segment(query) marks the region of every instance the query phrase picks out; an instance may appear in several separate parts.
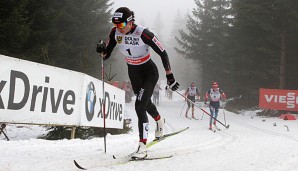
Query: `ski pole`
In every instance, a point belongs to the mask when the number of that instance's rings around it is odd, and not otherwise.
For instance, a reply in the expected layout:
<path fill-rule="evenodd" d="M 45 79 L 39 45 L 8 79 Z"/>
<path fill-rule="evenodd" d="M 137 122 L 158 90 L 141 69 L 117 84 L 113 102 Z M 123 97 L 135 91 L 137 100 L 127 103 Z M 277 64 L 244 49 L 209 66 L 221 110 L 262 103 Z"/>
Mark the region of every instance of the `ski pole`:
<path fill-rule="evenodd" d="M 1 129 L 1 131 L 4 135 L 7 140 L 8 142 L 9 140 L 9 139 L 5 132 Z"/>
<path fill-rule="evenodd" d="M 180 113 L 180 117 L 182 113 L 183 112 L 186 102 L 185 100 L 185 102 L 182 109 Z"/>
<path fill-rule="evenodd" d="M 224 117 L 225 125 L 226 123 L 225 111 L 224 107 L 223 110 Z"/>
<path fill-rule="evenodd" d="M 158 96 L 159 100 L 159 105 L 160 105 L 162 100 L 161 99 L 160 92 Z"/>
<path fill-rule="evenodd" d="M 3 133 L 3 134 L 7 140 L 8 142 L 9 140 L 9 139 L 7 135 L 6 134 L 3 129 L 6 127 L 6 124 L 3 123 L 1 126 L 0 130 L 0 134 Z"/>
<path fill-rule="evenodd" d="M 202 115 L 201 120 L 202 120 L 204 116 L 204 112 L 202 112 Z"/>
<path fill-rule="evenodd" d="M 206 108 L 207 102 L 204 102 L 205 106 L 204 104 L 204 110 L 206 110 Z M 202 120 L 204 116 L 204 112 L 202 112 L 202 116 L 201 120 Z"/>
<path fill-rule="evenodd" d="M 190 100 L 191 99 L 186 98 L 188 101 L 201 110 L 208 115 L 214 119 L 219 123 L 224 126 L 224 127 L 228 129 L 229 127 L 229 125 L 226 125 L 224 124 L 216 118 L 214 117 L 206 111 L 200 107 L 195 104 L 195 103 Z M 175 91 L 176 93 L 183 97 L 184 97 L 182 94 L 177 91 Z"/>
<path fill-rule="evenodd" d="M 101 59 L 101 66 L 102 70 L 101 74 L 102 82 L 102 90 L 103 100 L 102 104 L 103 105 L 102 107 L 103 111 L 104 131 L 104 144 L 105 154 L 106 152 L 106 121 L 105 106 L 105 97 L 104 82 L 104 61 L 102 56 Z M 103 42 L 101 39 L 100 44 L 103 44 Z"/>

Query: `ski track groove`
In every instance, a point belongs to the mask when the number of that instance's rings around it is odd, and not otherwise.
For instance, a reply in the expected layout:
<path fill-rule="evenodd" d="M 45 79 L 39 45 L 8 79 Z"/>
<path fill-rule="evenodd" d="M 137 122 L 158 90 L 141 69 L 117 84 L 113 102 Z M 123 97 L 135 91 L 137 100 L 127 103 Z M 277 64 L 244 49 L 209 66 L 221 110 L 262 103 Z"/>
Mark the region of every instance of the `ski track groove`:
<path fill-rule="evenodd" d="M 261 132 L 275 136 L 286 138 L 292 140 L 296 142 L 298 142 L 298 141 L 295 137 L 287 135 L 280 133 L 275 132 L 273 131 L 267 130 L 254 126 L 250 125 L 246 123 L 241 122 L 237 122 L 240 124 L 238 125 L 241 125 L 252 130 Z"/>
<path fill-rule="evenodd" d="M 158 152 L 154 152 L 154 149 L 150 150 L 148 150 L 148 153 L 152 154 L 161 153 L 164 155 L 169 155 L 173 154 L 181 156 L 195 153 L 199 153 L 202 151 L 220 148 L 225 145 L 237 141 L 238 137 L 226 132 L 225 130 L 221 129 L 220 131 L 216 131 L 215 133 L 208 130 L 206 126 L 202 125 L 199 120 L 193 120 L 195 119 L 190 120 L 184 117 L 181 117 L 186 121 L 189 123 L 197 122 L 199 124 L 196 124 L 196 128 L 193 129 L 193 131 L 199 131 L 198 134 L 201 131 L 207 132 L 211 134 L 214 134 L 215 138 L 209 139 L 206 141 L 201 142 L 195 141 L 194 140 L 192 144 L 182 147 L 171 148 L 170 150 L 166 149 L 159 149 Z M 187 133 L 187 131 L 191 131 L 192 128 L 190 127 L 191 128 L 184 133 Z M 172 124 L 168 122 L 168 125 L 172 125 Z M 167 140 L 169 144 L 171 140 Z M 195 130 L 198 129 L 199 127 L 199 130 Z"/>
<path fill-rule="evenodd" d="M 210 131 L 210 135 L 211 134 L 216 134 L 216 138 L 211 140 L 205 141 L 202 143 L 197 143 L 195 140 L 192 145 L 188 145 L 187 147 L 176 147 L 178 148 L 168 150 L 168 149 L 164 150 L 160 150 L 160 149 L 157 151 L 153 149 L 153 147 L 148 150 L 148 156 L 155 156 L 160 154 L 165 155 L 170 155 L 174 154 L 174 158 L 176 154 L 178 156 L 177 157 L 185 155 L 191 155 L 189 154 L 199 153 L 207 150 L 220 148 L 226 144 L 236 141 L 237 137 L 232 135 L 225 132 L 218 131 L 215 133 L 214 133 Z M 98 169 L 102 168 L 103 169 L 112 169 L 118 165 L 127 164 L 133 164 L 135 163 L 120 162 L 119 164 L 119 160 L 115 160 L 107 159 L 105 160 L 101 160 L 95 168 Z M 140 161 L 145 164 L 145 163 L 154 162 L 149 160 L 147 161 Z M 169 140 L 165 140 L 169 143 L 171 142 L 170 137 Z M 167 159 L 161 159 L 164 160 L 169 160 Z M 205 131 L 209 131 L 210 130 L 207 130 Z M 221 133 L 217 133 L 217 132 L 219 132 Z"/>
<path fill-rule="evenodd" d="M 204 131 L 210 134 L 214 134 L 215 138 L 206 141 L 200 142 L 195 141 L 190 145 L 185 146 L 183 147 L 179 147 L 168 149 L 158 149 L 158 151 L 153 147 L 149 149 L 148 150 L 148 156 L 153 156 L 161 154 L 164 155 L 171 155 L 173 154 L 179 156 L 187 155 L 196 153 L 200 153 L 201 151 L 205 151 L 207 150 L 220 148 L 226 144 L 230 143 L 236 140 L 238 138 L 237 137 L 227 133 L 224 131 L 216 131 L 216 133 L 214 133 L 210 131 L 205 127 L 201 125 L 198 127 Z M 114 167 L 121 164 L 126 164 L 126 162 L 122 163 L 120 163 L 116 160 L 107 159 L 105 160 L 101 160 L 96 167 L 97 169 L 102 168 L 100 167 L 105 168 Z M 172 138 L 167 139 L 169 140 L 165 140 L 168 142 L 159 142 L 162 143 L 170 143 L 171 145 Z M 172 124 L 168 122 L 167 126 L 171 127 Z M 153 161 L 141 161 L 144 162 L 155 162 Z M 177 135 L 174 136 L 183 136 L 179 134 Z"/>
<path fill-rule="evenodd" d="M 184 146 L 176 146 L 173 148 L 160 149 L 158 146 L 154 146 L 148 149 L 148 156 L 152 155 L 152 156 L 160 154 L 165 155 L 170 155 L 174 154 L 174 157 L 181 157 L 184 155 L 189 155 L 202 152 L 202 151 L 215 150 L 224 146 L 231 143 L 236 142 L 238 136 L 233 135 L 225 131 L 225 128 L 220 126 L 220 131 L 217 130 L 215 133 L 208 130 L 209 117 L 207 116 L 202 120 L 188 119 L 184 117 L 184 115 L 179 116 L 175 115 L 173 116 L 165 115 L 165 133 L 169 133 L 175 131 L 179 128 L 180 129 L 189 126 L 190 128 L 185 133 L 193 134 L 193 132 L 200 134 L 201 132 L 205 133 L 210 134 L 215 137 L 210 139 L 206 139 L 202 142 L 200 139 L 193 141 L 189 144 Z M 112 161 L 107 159 L 105 160 L 101 160 L 101 164 L 96 166 L 97 169 L 101 168 L 114 170 L 116 166 L 124 163 L 117 163 L 117 161 Z M 179 117 L 185 120 L 185 125 L 180 125 L 177 129 L 177 124 L 173 121 L 171 121 L 172 117 Z M 173 141 L 175 141 L 175 137 L 178 138 L 179 136 L 183 138 L 183 133 L 174 136 L 165 141 L 159 143 L 165 143 L 174 144 Z M 202 114 L 199 113 L 195 113 L 195 117 L 200 118 Z M 155 162 L 153 161 L 141 161 L 144 163 Z M 134 163 L 126 163 L 130 165 Z M 170 159 L 162 159 L 165 160 L 172 160 Z M 206 125 L 206 120 L 208 122 Z"/>

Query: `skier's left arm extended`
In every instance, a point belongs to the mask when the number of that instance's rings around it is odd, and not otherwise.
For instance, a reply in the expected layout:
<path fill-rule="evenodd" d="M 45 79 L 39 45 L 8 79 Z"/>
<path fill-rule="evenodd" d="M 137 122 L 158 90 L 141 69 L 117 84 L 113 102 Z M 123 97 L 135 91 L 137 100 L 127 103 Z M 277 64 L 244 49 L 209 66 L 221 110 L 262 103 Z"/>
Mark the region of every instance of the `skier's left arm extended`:
<path fill-rule="evenodd" d="M 166 73 L 167 83 L 172 90 L 175 91 L 179 88 L 179 83 L 175 80 L 172 72 L 170 63 L 168 55 L 166 51 L 163 47 L 162 45 L 155 35 L 147 29 L 144 29 L 142 33 L 141 38 L 145 44 L 147 44 L 161 57 L 162 63 Z"/>
<path fill-rule="evenodd" d="M 141 37 L 144 43 L 148 44 L 161 58 L 163 65 L 164 68 L 166 72 L 166 74 L 170 74 L 171 72 L 171 68 L 170 63 L 167 52 L 166 51 L 163 47 L 162 45 L 154 34 L 147 29 L 145 29 L 142 34 Z"/>

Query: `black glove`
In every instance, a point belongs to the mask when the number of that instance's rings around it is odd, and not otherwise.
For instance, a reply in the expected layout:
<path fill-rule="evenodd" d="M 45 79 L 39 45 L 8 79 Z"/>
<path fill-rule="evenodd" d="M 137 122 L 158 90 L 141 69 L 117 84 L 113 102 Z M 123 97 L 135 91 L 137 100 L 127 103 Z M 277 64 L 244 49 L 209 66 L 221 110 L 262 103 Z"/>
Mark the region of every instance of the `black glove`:
<path fill-rule="evenodd" d="M 99 43 L 97 43 L 97 47 L 96 50 L 98 53 L 102 53 L 106 51 L 106 45 L 101 39 Z"/>
<path fill-rule="evenodd" d="M 172 74 L 168 74 L 166 75 L 167 81 L 167 85 L 168 83 L 169 87 L 172 91 L 176 91 L 179 87 L 179 83 L 175 81 L 173 74 L 171 73 Z"/>

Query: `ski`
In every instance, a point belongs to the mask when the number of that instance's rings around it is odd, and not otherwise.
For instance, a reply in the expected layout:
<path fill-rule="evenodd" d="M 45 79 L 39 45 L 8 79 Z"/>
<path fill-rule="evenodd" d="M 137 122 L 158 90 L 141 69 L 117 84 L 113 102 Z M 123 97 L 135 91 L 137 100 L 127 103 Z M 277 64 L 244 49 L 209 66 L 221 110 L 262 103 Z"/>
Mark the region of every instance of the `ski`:
<path fill-rule="evenodd" d="M 209 130 L 215 133 L 216 131 L 216 130 L 211 128 L 211 130 L 209 127 L 208 131 Z"/>
<path fill-rule="evenodd" d="M 154 160 L 165 159 L 173 157 L 173 155 L 166 155 L 164 156 L 154 156 L 156 157 L 152 156 L 143 158 L 138 159 L 140 158 L 134 158 L 128 157 L 128 156 L 124 158 L 125 160 L 126 158 L 127 162 L 133 161 L 137 161 L 150 160 Z M 113 155 L 113 159 L 119 159 L 114 155 Z"/>
<path fill-rule="evenodd" d="M 152 156 L 153 155 L 150 155 L 144 158 L 132 158 L 131 156 L 132 154 L 129 155 L 125 157 L 122 157 L 118 158 L 114 155 L 113 154 L 113 159 L 118 162 L 113 165 L 116 165 L 125 164 L 125 163 L 137 161 L 153 160 L 167 159 L 173 157 L 173 155 L 156 155 L 156 154 Z"/>
<path fill-rule="evenodd" d="M 173 157 L 173 155 L 167 155 L 161 156 L 163 155 L 157 156 L 151 156 L 143 158 L 137 159 L 139 158 L 131 158 L 131 156 L 127 156 L 123 158 L 118 158 L 114 155 L 113 154 L 113 159 L 116 161 L 111 165 L 119 165 L 124 164 L 130 162 L 144 161 L 149 160 L 156 160 L 167 159 Z M 79 164 L 78 163 L 75 159 L 74 162 L 74 163 L 77 168 L 82 170 L 86 170 L 96 167 L 96 166 L 88 168 L 84 167 Z"/>
<path fill-rule="evenodd" d="M 192 117 L 185 117 L 186 119 L 193 120 L 194 119 L 195 120 L 199 120 L 199 119 Z"/>
<path fill-rule="evenodd" d="M 190 128 L 188 127 L 185 128 L 168 134 L 166 134 L 160 138 L 159 139 L 155 139 L 150 142 L 147 143 L 146 147 L 148 148 L 160 142 L 161 141 L 165 140 L 167 138 L 180 133 L 187 130 L 188 129 Z"/>
<path fill-rule="evenodd" d="M 200 120 L 197 118 L 192 117 L 192 119 L 196 120 Z"/>
<path fill-rule="evenodd" d="M 191 120 L 191 118 L 187 117 L 184 118 Z"/>
<path fill-rule="evenodd" d="M 212 128 L 210 130 L 210 128 L 208 129 L 215 133 L 217 131 L 221 131 L 221 129 L 216 126 L 218 125 L 214 125 L 213 123 L 213 125 L 215 128 L 216 129 Z"/>
<path fill-rule="evenodd" d="M 220 131 L 221 129 L 216 126 L 218 125 L 214 125 L 214 126 L 216 129 L 216 130 Z"/>
<path fill-rule="evenodd" d="M 160 138 L 159 139 L 155 139 L 147 143 L 146 146 L 148 148 L 153 147 L 151 146 L 155 145 L 160 142 L 164 140 L 169 137 L 174 136 L 172 135 L 176 135 L 185 131 L 188 129 L 189 129 L 189 127 L 185 127 L 187 128 L 184 128 L 180 130 L 170 133 L 166 134 Z M 123 157 L 126 158 L 130 159 L 132 155 L 132 154 L 127 155 L 129 156 Z M 118 159 L 117 158 L 114 154 L 113 157 L 114 159 Z"/>
<path fill-rule="evenodd" d="M 136 161 L 151 160 L 156 160 L 165 159 L 173 157 L 173 155 L 167 155 L 169 156 L 165 156 L 153 157 L 148 157 L 141 159 L 132 159 L 129 161 Z"/>
<path fill-rule="evenodd" d="M 114 155 L 113 154 L 113 158 L 115 161 L 113 165 L 125 164 L 126 163 L 134 161 L 154 160 L 165 159 L 173 157 L 173 155 L 157 156 L 149 156 L 142 159 L 137 159 L 131 158 L 132 154 L 130 154 L 124 157 L 119 157 L 119 158 Z M 176 135 L 190 128 L 188 127 L 187 127 L 180 130 L 170 133 L 166 134 L 160 138 L 159 139 L 155 139 L 147 143 L 146 147 L 149 148 L 164 140 L 169 137 Z M 83 167 L 75 160 L 74 159 L 74 163 L 77 168 L 83 170 L 87 170 L 87 168 Z"/>
<path fill-rule="evenodd" d="M 77 168 L 83 170 L 87 170 L 87 168 L 85 168 L 79 165 L 76 161 L 75 159 L 74 162 L 74 163 Z"/>

